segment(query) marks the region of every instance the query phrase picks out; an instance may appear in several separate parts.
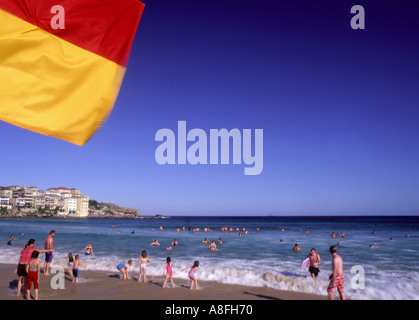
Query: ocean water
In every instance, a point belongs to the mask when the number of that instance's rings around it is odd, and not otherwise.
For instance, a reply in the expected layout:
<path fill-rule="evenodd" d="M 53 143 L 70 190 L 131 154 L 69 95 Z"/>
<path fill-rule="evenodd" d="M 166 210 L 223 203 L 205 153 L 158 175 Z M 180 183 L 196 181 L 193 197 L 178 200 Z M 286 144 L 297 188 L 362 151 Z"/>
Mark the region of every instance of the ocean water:
<path fill-rule="evenodd" d="M 147 267 L 147 275 L 149 280 L 162 275 L 166 257 L 170 256 L 174 265 L 174 278 L 187 279 L 187 272 L 180 271 L 199 259 L 200 267 L 196 273 L 198 280 L 208 280 L 226 283 L 265 287 L 325 295 L 331 268 L 331 257 L 328 250 L 331 244 L 336 244 L 339 240 L 338 252 L 344 259 L 345 293 L 348 298 L 357 299 L 419 299 L 419 217 L 172 217 L 165 219 L 65 219 L 54 218 L 0 219 L 0 263 L 14 264 L 18 262 L 20 252 L 30 238 L 36 239 L 36 248 L 43 249 L 45 239 L 51 229 L 57 230 L 54 239 L 55 256 L 52 264 L 66 267 L 67 253 L 80 254 L 82 263 L 90 270 L 101 270 L 117 274 L 116 265 L 131 259 L 136 263 L 143 250 L 147 250 L 151 262 Z M 316 282 L 311 279 L 307 269 L 301 270 L 300 265 L 314 247 L 321 257 L 320 273 Z M 204 238 L 211 240 L 223 239 L 216 252 L 211 252 L 206 245 L 201 243 Z M 91 241 L 96 256 L 85 256 L 82 250 Z M 331 238 L 330 233 L 346 232 L 346 238 Z M 236 228 L 246 228 L 250 233 L 239 236 Z M 175 238 L 180 243 L 170 251 L 166 250 Z M 221 232 L 221 227 L 234 227 L 234 232 Z M 303 248 L 299 253 L 291 250 L 296 243 Z M 13 234 L 17 239 L 8 247 L 7 240 Z M 156 248 L 149 245 L 156 239 L 162 245 Z M 138 267 L 130 270 L 136 278 L 139 271 Z M 197 227 L 201 228 L 199 232 L 188 231 Z M 83 277 L 82 268 L 80 281 L 89 281 Z M 204 227 L 211 228 L 211 232 L 204 232 Z M 372 242 L 378 244 L 371 249 Z M 310 231 L 309 235 L 305 234 L 306 229 Z M 40 260 L 45 258 L 41 253 Z"/>

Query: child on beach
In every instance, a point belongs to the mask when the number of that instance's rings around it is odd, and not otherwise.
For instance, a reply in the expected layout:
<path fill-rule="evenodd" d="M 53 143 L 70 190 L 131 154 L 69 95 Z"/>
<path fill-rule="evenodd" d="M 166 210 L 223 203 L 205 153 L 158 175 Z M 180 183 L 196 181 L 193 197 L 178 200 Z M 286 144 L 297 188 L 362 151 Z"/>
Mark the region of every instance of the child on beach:
<path fill-rule="evenodd" d="M 182 271 L 187 270 L 185 269 L 190 269 L 189 273 L 188 271 L 188 276 L 190 279 L 191 280 L 190 289 L 193 289 L 193 285 L 195 284 L 195 290 L 198 289 L 198 285 L 196 275 L 195 277 L 195 273 L 199 267 L 199 261 L 195 261 L 193 265 L 194 266 L 190 266 L 183 269 Z"/>
<path fill-rule="evenodd" d="M 123 274 L 121 280 L 129 279 L 129 274 L 128 276 L 129 269 L 132 264 L 133 261 L 131 260 L 129 260 L 127 264 L 123 263 L 121 263 L 117 265 L 117 269 Z"/>
<path fill-rule="evenodd" d="M 36 259 L 40 256 L 38 251 L 34 251 L 32 252 L 31 261 L 27 264 L 26 268 L 27 276 L 27 300 L 30 300 L 30 295 L 31 285 L 33 281 L 34 286 L 34 290 L 35 294 L 34 299 L 38 301 L 38 286 L 40 275 L 40 261 Z"/>
<path fill-rule="evenodd" d="M 74 261 L 72 273 L 73 273 L 73 283 L 77 283 L 78 282 L 79 274 L 79 266 L 86 268 L 86 266 L 81 263 L 80 260 L 79 255 L 76 255 Z"/>
<path fill-rule="evenodd" d="M 135 266 L 140 265 L 140 273 L 138 278 L 138 282 L 140 282 L 141 276 L 143 273 L 143 282 L 146 282 L 146 266 L 147 262 L 151 262 L 147 255 L 147 254 L 146 250 L 143 250 L 138 262 L 137 263 Z"/>
<path fill-rule="evenodd" d="M 73 272 L 72 271 L 73 269 L 73 265 L 74 259 L 71 252 L 70 254 L 69 252 L 67 261 L 68 267 L 68 271 L 71 277 L 74 278 L 73 276 Z"/>
<path fill-rule="evenodd" d="M 169 257 L 167 257 L 166 262 L 164 267 L 163 276 L 166 275 L 166 277 L 163 284 L 162 288 L 165 288 L 166 283 L 170 275 L 170 279 L 172 286 L 172 288 L 174 288 L 174 284 L 172 276 L 173 272 L 172 268 L 174 268 L 174 267 L 171 262 L 171 258 Z"/>

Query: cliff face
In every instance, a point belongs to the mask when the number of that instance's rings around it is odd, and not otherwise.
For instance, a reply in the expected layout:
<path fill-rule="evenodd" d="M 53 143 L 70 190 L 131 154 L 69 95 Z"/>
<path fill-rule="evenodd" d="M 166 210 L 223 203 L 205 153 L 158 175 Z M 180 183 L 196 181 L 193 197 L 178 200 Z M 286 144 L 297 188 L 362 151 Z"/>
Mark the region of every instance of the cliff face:
<path fill-rule="evenodd" d="M 122 207 L 112 203 L 100 203 L 94 200 L 89 200 L 89 216 L 115 217 L 135 217 L 140 215 L 140 211 L 137 209 Z"/>

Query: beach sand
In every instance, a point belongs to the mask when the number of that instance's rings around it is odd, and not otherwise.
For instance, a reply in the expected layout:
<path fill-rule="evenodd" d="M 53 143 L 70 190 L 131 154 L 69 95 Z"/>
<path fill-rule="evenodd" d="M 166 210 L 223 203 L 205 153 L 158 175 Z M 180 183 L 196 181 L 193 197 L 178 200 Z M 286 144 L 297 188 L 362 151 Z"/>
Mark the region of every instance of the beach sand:
<path fill-rule="evenodd" d="M 120 280 L 118 272 L 85 271 L 80 267 L 80 274 L 79 283 L 73 284 L 69 275 L 65 275 L 65 289 L 52 289 L 51 282 L 53 275 L 45 276 L 41 274 L 39 289 L 39 300 L 326 300 L 327 296 L 277 290 L 265 287 L 254 287 L 210 282 L 198 281 L 199 290 L 189 290 L 189 279 L 174 279 L 175 288 L 171 288 L 170 281 L 166 284 L 166 288 L 162 288 L 164 276 L 147 276 L 147 283 L 137 282 L 138 276 L 137 272 L 130 273 L 130 280 Z M 6 264 L 0 264 L 0 300 L 21 300 L 25 298 L 16 295 L 18 276 L 14 272 L 16 265 Z M 33 296 L 33 285 L 31 293 Z"/>

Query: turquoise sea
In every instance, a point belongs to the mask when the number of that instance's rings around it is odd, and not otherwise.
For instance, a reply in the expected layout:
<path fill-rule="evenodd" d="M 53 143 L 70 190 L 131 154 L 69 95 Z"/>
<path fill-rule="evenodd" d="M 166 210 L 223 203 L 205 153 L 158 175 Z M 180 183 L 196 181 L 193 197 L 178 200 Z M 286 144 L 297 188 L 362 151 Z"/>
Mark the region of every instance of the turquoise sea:
<path fill-rule="evenodd" d="M 147 250 L 151 262 L 147 268 L 148 277 L 161 276 L 166 257 L 170 256 L 175 267 L 173 277 L 187 279 L 187 273 L 180 270 L 197 260 L 201 261 L 197 274 L 198 280 L 208 280 L 226 283 L 266 287 L 325 295 L 331 268 L 331 257 L 328 251 L 330 245 L 339 242 L 338 252 L 344 260 L 345 292 L 348 298 L 357 299 L 419 299 L 419 217 L 361 217 L 357 216 L 337 217 L 214 217 L 172 217 L 164 219 L 126 219 L 90 218 L 82 219 L 60 218 L 0 218 L 0 263 L 17 264 L 20 252 L 30 238 L 36 239 L 36 248 L 43 249 L 44 241 L 50 230 L 54 229 L 56 233 L 54 240 L 55 256 L 52 264 L 65 267 L 68 253 L 80 254 L 82 263 L 90 270 L 102 270 L 110 273 L 117 272 L 116 265 L 131 259 L 137 262 L 142 250 Z M 312 247 L 322 256 L 318 281 L 311 280 L 307 269 L 301 270 L 300 266 Z M 211 252 L 202 241 L 205 237 L 211 240 L 223 239 L 216 252 Z M 95 256 L 85 256 L 82 250 L 91 241 Z M 330 238 L 332 232 L 345 232 L 346 237 Z M 180 243 L 171 250 L 167 250 L 174 238 Z M 162 245 L 156 248 L 149 245 L 156 239 Z M 14 235 L 17 239 L 7 246 L 9 235 Z M 234 232 L 221 232 L 222 227 L 234 228 Z M 298 252 L 291 250 L 296 243 L 303 249 Z M 236 228 L 249 230 L 247 234 L 237 232 Z M 139 271 L 136 267 L 132 273 L 136 277 Z M 81 273 L 80 281 L 88 281 Z M 364 279 L 364 288 L 360 287 L 360 280 Z M 200 232 L 192 232 L 196 228 L 200 228 Z M 212 230 L 204 233 L 204 227 Z"/>

